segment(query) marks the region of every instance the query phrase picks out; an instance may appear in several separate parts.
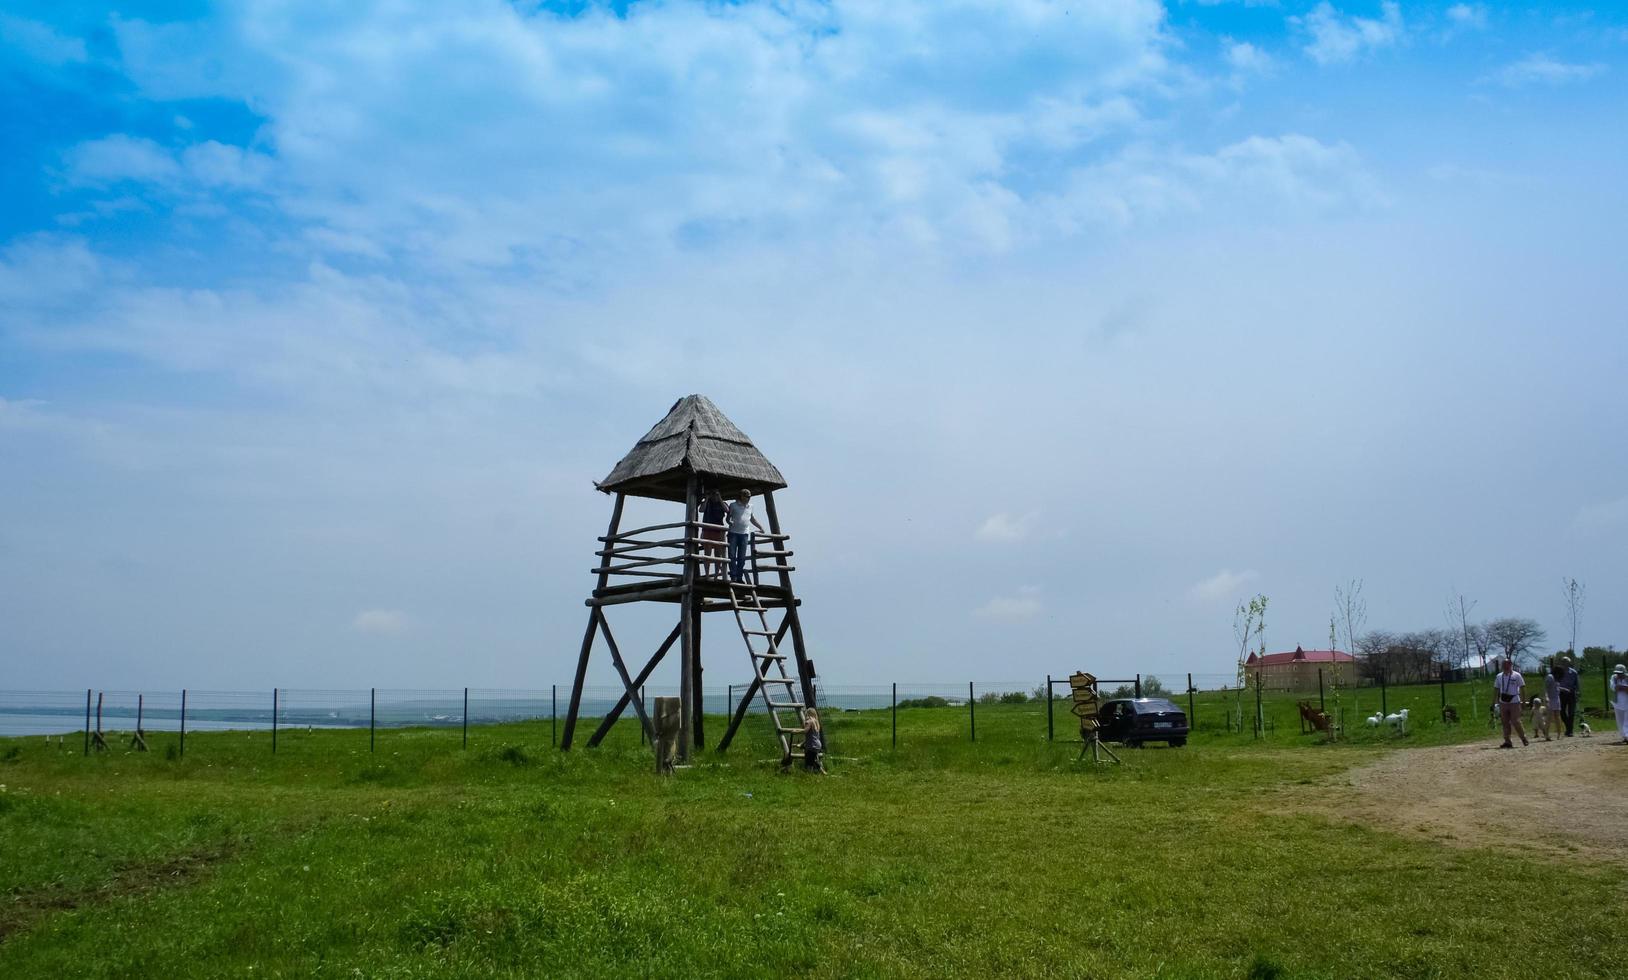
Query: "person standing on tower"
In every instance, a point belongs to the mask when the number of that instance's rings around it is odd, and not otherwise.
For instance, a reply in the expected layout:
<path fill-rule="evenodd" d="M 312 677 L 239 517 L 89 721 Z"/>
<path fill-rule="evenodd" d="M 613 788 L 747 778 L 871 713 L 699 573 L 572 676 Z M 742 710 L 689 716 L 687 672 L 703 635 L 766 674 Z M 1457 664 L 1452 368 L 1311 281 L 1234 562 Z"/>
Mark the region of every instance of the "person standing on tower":
<path fill-rule="evenodd" d="M 730 579 L 734 582 L 743 582 L 746 559 L 750 553 L 752 529 L 764 530 L 752 511 L 750 490 L 742 489 L 728 507 L 728 543 L 730 566 Z"/>
<path fill-rule="evenodd" d="M 708 493 L 701 509 L 701 523 L 711 526 L 701 528 L 702 549 L 710 560 L 703 565 L 705 576 L 722 578 L 725 572 L 725 522 L 727 518 L 727 506 L 719 490 L 713 488 Z"/>

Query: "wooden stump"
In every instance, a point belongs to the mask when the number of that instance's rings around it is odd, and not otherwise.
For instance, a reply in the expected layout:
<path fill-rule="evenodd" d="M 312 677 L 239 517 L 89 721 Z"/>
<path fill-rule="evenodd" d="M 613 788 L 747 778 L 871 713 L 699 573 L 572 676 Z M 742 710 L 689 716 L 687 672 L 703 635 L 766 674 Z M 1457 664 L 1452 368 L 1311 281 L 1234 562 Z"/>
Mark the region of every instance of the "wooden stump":
<path fill-rule="evenodd" d="M 681 699 L 676 697 L 656 697 L 652 721 L 655 732 L 654 744 L 657 774 L 669 774 L 673 772 L 679 746 L 683 715 Z"/>

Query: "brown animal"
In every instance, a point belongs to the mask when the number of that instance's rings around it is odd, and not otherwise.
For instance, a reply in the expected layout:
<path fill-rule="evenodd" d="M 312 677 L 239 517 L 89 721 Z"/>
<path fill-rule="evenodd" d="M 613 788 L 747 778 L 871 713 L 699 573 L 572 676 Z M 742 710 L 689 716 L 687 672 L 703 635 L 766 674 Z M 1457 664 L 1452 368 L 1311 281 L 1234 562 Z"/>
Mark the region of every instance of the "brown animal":
<path fill-rule="evenodd" d="M 1450 705 L 1444 705 L 1442 708 L 1442 721 L 1445 723 L 1451 723 L 1455 724 L 1459 722 L 1459 717 L 1455 707 Z"/>

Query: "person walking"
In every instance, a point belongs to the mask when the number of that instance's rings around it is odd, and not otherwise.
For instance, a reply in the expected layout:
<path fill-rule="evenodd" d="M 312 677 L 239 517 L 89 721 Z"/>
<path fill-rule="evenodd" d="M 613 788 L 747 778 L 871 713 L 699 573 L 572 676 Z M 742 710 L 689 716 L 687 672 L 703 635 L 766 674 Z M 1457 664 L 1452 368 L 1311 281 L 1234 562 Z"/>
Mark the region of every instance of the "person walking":
<path fill-rule="evenodd" d="M 1495 688 L 1503 731 L 1503 741 L 1499 748 L 1512 749 L 1511 737 L 1512 731 L 1519 734 L 1523 746 L 1529 745 L 1522 721 L 1522 695 L 1524 688 L 1524 677 L 1514 670 L 1513 659 L 1505 659 L 1500 673 L 1495 676 Z"/>
<path fill-rule="evenodd" d="M 1570 657 L 1561 657 L 1560 662 L 1563 669 L 1559 679 L 1561 715 L 1566 737 L 1572 737 L 1580 690 L 1580 677 L 1574 668 Z"/>
<path fill-rule="evenodd" d="M 1563 673 L 1563 667 L 1557 663 L 1553 663 L 1550 670 L 1544 673 L 1544 699 L 1546 710 L 1541 728 L 1541 733 L 1545 740 L 1551 740 L 1550 732 L 1552 728 L 1556 736 L 1562 732 L 1560 687 L 1558 682 Z"/>
<path fill-rule="evenodd" d="M 754 526 L 759 532 L 764 530 L 752 511 L 750 490 L 742 489 L 727 507 L 730 578 L 732 582 L 744 582 L 745 564 L 751 549 L 751 536 Z"/>
<path fill-rule="evenodd" d="M 1628 666 L 1619 663 L 1614 669 L 1612 677 L 1613 706 L 1619 734 L 1624 744 L 1628 744 Z"/>

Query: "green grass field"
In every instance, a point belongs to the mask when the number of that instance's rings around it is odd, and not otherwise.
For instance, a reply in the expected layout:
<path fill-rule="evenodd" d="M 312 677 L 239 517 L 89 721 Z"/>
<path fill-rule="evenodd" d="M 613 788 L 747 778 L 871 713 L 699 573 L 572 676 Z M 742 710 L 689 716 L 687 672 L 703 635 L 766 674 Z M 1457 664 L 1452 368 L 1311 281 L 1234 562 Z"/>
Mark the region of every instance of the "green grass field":
<path fill-rule="evenodd" d="M 1624 868 L 1587 858 L 1563 866 L 1523 855 L 1519 840 L 1459 849 L 1323 816 L 1330 780 L 1396 746 L 1488 737 L 1485 724 L 1440 725 L 1436 687 L 1391 692 L 1391 707 L 1418 704 L 1408 738 L 1361 728 L 1333 747 L 1298 733 L 1292 698 L 1273 697 L 1268 738 L 1221 732 L 1222 697 L 1198 705 L 1202 731 L 1187 748 L 1126 751 L 1122 767 L 1076 764 L 1078 744 L 1047 743 L 1042 705 L 977 706 L 977 744 L 970 743 L 965 707 L 902 710 L 899 749 L 891 749 L 889 712 L 831 713 L 832 777 L 778 774 L 762 723 L 726 756 L 706 753 L 678 776 L 658 779 L 629 724 L 596 751 L 552 750 L 548 723 L 475 729 L 464 752 L 455 730 L 387 730 L 370 755 L 367 732 L 284 732 L 273 757 L 266 732 L 189 735 L 185 759 L 172 758 L 173 735 L 153 736 L 154 752 L 81 757 L 76 740 L 62 750 L 38 738 L 0 740 L 0 977 L 1060 976 L 1605 977 L 1621 968 L 1621 910 L 1628 905 Z M 1057 704 L 1058 738 L 1074 734 L 1065 704 Z M 1509 951 L 1542 951 L 1543 969 Z"/>

